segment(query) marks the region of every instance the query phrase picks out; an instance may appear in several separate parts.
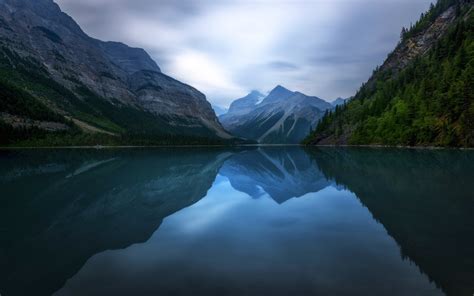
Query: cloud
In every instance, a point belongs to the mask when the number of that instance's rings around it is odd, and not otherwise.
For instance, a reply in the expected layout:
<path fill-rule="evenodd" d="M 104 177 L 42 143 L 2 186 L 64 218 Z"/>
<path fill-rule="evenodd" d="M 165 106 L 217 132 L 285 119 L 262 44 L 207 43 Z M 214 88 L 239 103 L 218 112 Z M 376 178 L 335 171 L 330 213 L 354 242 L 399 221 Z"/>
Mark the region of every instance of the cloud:
<path fill-rule="evenodd" d="M 216 63 L 214 60 L 204 53 L 192 51 L 185 51 L 173 57 L 169 65 L 171 75 L 186 82 L 200 90 L 213 89 L 216 97 L 220 97 L 224 96 L 228 93 L 245 93 L 246 90 L 233 82 L 231 73 L 229 73 L 227 69 Z M 227 103 L 216 98 L 213 103 L 220 105 L 224 105 Z"/>
<path fill-rule="evenodd" d="M 431 0 L 235 0 L 178 0 L 56 0 L 62 9 L 75 18 L 88 34 L 101 39 L 121 41 L 133 46 L 145 48 L 165 72 L 184 82 L 192 85 L 204 92 L 212 103 L 227 107 L 233 99 L 243 96 L 253 88 L 265 92 L 278 84 L 329 100 L 339 97 L 351 97 L 362 83 L 366 81 L 374 68 L 382 62 L 398 41 L 400 29 L 417 20 L 421 12 L 427 9 Z"/>
<path fill-rule="evenodd" d="M 300 68 L 296 65 L 288 62 L 280 61 L 275 61 L 267 64 L 267 67 L 273 70 L 280 71 L 292 71 L 297 70 Z"/>

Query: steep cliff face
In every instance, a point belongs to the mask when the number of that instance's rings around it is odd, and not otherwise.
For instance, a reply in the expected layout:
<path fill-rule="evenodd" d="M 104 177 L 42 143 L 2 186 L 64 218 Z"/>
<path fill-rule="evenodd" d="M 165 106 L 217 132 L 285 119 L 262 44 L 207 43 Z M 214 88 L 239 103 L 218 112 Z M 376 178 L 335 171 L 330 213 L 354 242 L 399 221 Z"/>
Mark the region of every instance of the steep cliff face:
<path fill-rule="evenodd" d="M 136 72 L 144 70 L 152 71 L 157 72 L 162 72 L 156 63 L 156 62 L 152 60 L 145 50 L 138 48 L 131 48 L 123 43 L 117 42 L 107 42 L 97 41 L 98 45 L 105 53 L 110 60 L 117 66 L 128 74 L 130 75 Z"/>
<path fill-rule="evenodd" d="M 293 92 L 281 86 L 276 86 L 266 97 L 257 92 L 253 92 L 246 96 L 233 102 L 228 112 L 219 118 L 224 127 L 232 133 L 238 136 L 264 143 L 284 144 L 288 143 L 292 144 L 296 144 L 302 141 L 316 125 L 318 121 L 327 109 L 331 109 L 332 105 L 316 97 L 311 97 L 299 92 Z"/>
<path fill-rule="evenodd" d="M 3 82 L 25 91 L 57 113 L 96 127 L 107 132 L 130 131 L 130 126 L 115 116 L 107 116 L 93 104 L 108 104 L 107 109 L 122 113 L 127 109 L 131 109 L 130 113 L 147 113 L 142 117 L 149 118 L 146 123 L 147 128 L 156 124 L 155 134 L 166 134 L 171 130 L 173 135 L 186 135 L 199 137 L 232 138 L 222 127 L 205 96 L 197 90 L 163 74 L 158 66 L 143 49 L 131 48 L 124 44 L 115 42 L 104 42 L 88 37 L 74 21 L 60 10 L 59 6 L 51 0 L 0 0 L 0 41 L 3 75 Z M 65 90 L 58 94 L 58 100 L 54 101 L 50 96 L 42 96 L 46 87 L 57 93 L 58 89 L 52 89 L 50 84 L 57 84 Z M 104 124 L 98 126 L 97 121 L 86 117 L 97 117 L 119 128 L 107 128 Z M 77 106 L 88 100 L 95 100 L 86 104 L 97 113 L 82 109 Z M 41 75 L 45 77 L 42 82 L 31 77 L 36 70 L 35 76 Z M 28 69 L 26 63 L 33 63 L 37 69 Z M 16 80 L 5 77 L 12 72 L 16 75 Z M 19 64 L 23 64 L 24 73 L 19 72 Z M 156 123 L 152 121 L 153 116 L 157 118 Z M 52 80 L 44 84 L 45 79 Z M 74 100 L 81 102 L 70 103 Z"/>
<path fill-rule="evenodd" d="M 253 91 L 244 97 L 236 100 L 232 102 L 227 113 L 231 116 L 234 115 L 234 116 L 238 114 L 245 114 L 250 112 L 254 110 L 255 106 L 259 104 L 265 97 L 266 96 L 257 91 Z M 225 116 L 222 117 L 225 118 Z"/>
<path fill-rule="evenodd" d="M 389 56 L 379 70 L 384 71 L 391 70 L 395 72 L 402 70 L 418 57 L 427 53 L 435 44 L 439 39 L 439 38 L 445 34 L 450 26 L 456 18 L 456 8 L 452 5 L 438 17 L 428 26 L 420 32 L 411 37 L 407 38 L 401 42 Z"/>
<path fill-rule="evenodd" d="M 349 102 L 324 116 L 313 134 L 305 141 L 310 144 L 339 145 L 351 144 L 358 145 L 374 144 L 379 145 L 433 146 L 474 146 L 474 21 L 472 1 L 458 0 L 439 0 L 437 4 L 431 7 L 412 28 L 403 30 L 400 42 L 381 67 L 377 69 L 368 81 Z"/>

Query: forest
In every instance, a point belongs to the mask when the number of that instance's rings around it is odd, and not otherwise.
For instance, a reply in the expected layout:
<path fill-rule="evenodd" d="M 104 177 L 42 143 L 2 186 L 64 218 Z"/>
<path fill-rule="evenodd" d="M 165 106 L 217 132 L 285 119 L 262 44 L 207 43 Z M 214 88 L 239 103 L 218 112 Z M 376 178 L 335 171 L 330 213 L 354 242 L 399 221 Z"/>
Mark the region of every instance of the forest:
<path fill-rule="evenodd" d="M 0 116 L 3 113 L 39 121 L 61 123 L 67 125 L 70 129 L 63 131 L 48 131 L 35 126 L 29 127 L 12 126 L 0 118 L 0 146 L 27 147 L 52 146 L 139 145 L 137 146 L 161 145 L 230 145 L 229 141 L 206 134 L 207 131 L 195 129 L 183 134 L 180 130 L 163 129 L 167 121 L 178 119 L 159 117 L 142 109 L 127 106 L 117 101 L 109 102 L 89 89 L 76 79 L 66 76 L 76 87 L 73 92 L 54 80 L 46 69 L 39 62 L 32 58 L 22 57 L 5 46 L 0 46 L 0 111 Z M 92 126 L 107 133 L 94 133 L 85 131 L 71 121 L 68 117 L 73 117 Z"/>
<path fill-rule="evenodd" d="M 409 29 L 403 29 L 400 42 L 404 42 L 409 38 L 421 32 L 448 7 L 455 5 L 457 17 L 455 22 L 444 36 L 425 54 L 419 56 L 398 73 L 377 69 L 374 73 L 372 83 L 363 85 L 354 98 L 344 105 L 327 112 L 311 135 L 305 140 L 305 144 L 317 144 L 325 141 L 334 144 L 370 145 L 433 146 L 474 147 L 474 37 L 473 33 L 474 19 L 470 6 L 462 6 L 460 0 L 444 0 L 432 5 L 430 11 L 422 15 L 419 21 Z"/>

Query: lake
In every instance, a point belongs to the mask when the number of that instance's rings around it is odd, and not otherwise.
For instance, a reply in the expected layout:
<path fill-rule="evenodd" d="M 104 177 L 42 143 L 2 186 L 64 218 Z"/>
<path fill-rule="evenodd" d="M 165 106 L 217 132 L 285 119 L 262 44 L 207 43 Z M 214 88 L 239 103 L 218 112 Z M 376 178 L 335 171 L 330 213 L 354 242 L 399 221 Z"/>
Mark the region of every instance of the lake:
<path fill-rule="evenodd" d="M 474 151 L 355 148 L 237 147 L 233 148 L 90 149 L 26 150 L 0 151 L 0 292 L 1 296 L 20 295 L 451 295 L 474 295 Z"/>

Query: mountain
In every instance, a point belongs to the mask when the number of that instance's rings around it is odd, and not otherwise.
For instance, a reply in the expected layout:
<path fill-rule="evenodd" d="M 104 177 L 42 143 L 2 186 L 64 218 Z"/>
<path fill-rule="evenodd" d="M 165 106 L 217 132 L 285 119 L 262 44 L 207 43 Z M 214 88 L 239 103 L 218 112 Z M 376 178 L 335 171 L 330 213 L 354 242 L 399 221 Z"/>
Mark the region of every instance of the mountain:
<path fill-rule="evenodd" d="M 212 107 L 217 116 L 220 116 L 228 112 L 228 109 L 227 108 L 223 108 L 216 105 L 212 105 Z"/>
<path fill-rule="evenodd" d="M 334 107 L 339 106 L 345 104 L 345 102 L 349 100 L 350 99 L 337 98 L 337 99 L 331 102 L 331 105 Z"/>
<path fill-rule="evenodd" d="M 51 0 L 0 0 L 0 89 L 2 100 L 0 104 L 0 130 L 5 136 L 1 140 L 1 145 L 22 144 L 38 145 L 116 143 L 135 144 L 206 142 L 222 142 L 232 138 L 221 126 L 210 104 L 201 92 L 162 73 L 160 68 L 143 49 L 133 48 L 119 42 L 105 42 L 94 39 L 85 34 L 73 19 L 61 11 L 59 6 Z"/>
<path fill-rule="evenodd" d="M 346 144 L 363 145 L 372 144 L 385 145 L 474 147 L 474 27 L 473 2 L 464 0 L 439 0 L 436 5 L 432 5 L 429 11 L 421 16 L 420 20 L 409 29 L 403 29 L 400 42 L 381 67 L 377 68 L 368 82 L 364 84 L 352 100 L 330 112 L 322 119 L 315 131 L 305 142 L 309 144 Z"/>
<path fill-rule="evenodd" d="M 227 114 L 220 116 L 219 119 L 222 124 L 228 131 L 237 136 L 262 143 L 268 143 L 281 144 L 288 143 L 295 144 L 301 142 L 309 133 L 323 115 L 325 110 L 331 109 L 332 105 L 316 97 L 311 97 L 299 92 L 293 92 L 281 86 L 276 86 L 266 97 L 255 90 L 245 97 L 237 100 L 232 103 Z"/>
<path fill-rule="evenodd" d="M 229 118 L 236 115 L 243 115 L 248 113 L 254 110 L 255 106 L 262 102 L 262 101 L 265 97 L 265 95 L 264 95 L 259 92 L 255 90 L 254 90 L 246 96 L 242 98 L 236 100 L 232 102 L 229 108 L 228 113 L 220 118 L 221 119 L 229 117 Z"/>
<path fill-rule="evenodd" d="M 276 203 L 281 204 L 292 198 L 298 198 L 310 193 L 317 192 L 329 186 L 333 185 L 333 182 L 328 181 L 311 159 L 305 151 L 298 147 L 291 147 L 284 148 L 284 154 L 281 150 L 272 148 L 261 148 L 254 150 L 250 150 L 235 154 L 226 161 L 218 173 L 228 178 L 233 188 L 247 194 L 253 198 L 258 198 L 267 193 Z"/>

